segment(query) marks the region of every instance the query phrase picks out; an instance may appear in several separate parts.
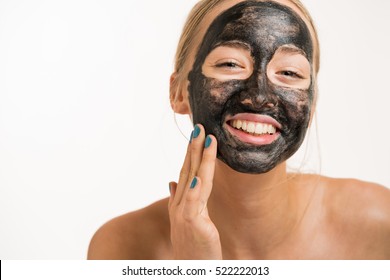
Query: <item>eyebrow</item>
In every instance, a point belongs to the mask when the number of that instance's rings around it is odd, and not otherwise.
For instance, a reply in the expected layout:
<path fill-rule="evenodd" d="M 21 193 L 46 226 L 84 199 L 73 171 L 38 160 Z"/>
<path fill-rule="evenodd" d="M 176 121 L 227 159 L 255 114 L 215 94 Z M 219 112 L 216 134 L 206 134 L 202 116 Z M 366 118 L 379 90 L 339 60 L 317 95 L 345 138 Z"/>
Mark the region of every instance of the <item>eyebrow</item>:
<path fill-rule="evenodd" d="M 240 48 L 249 51 L 250 53 L 252 49 L 250 45 L 244 42 L 237 40 L 232 40 L 230 41 L 220 42 L 213 48 L 216 48 L 222 46 L 238 48 Z M 278 51 L 288 54 L 299 54 L 304 56 L 307 57 L 306 53 L 300 48 L 294 45 L 290 44 L 286 45 L 283 45 L 278 48 Z"/>
<path fill-rule="evenodd" d="M 236 40 L 232 40 L 230 41 L 220 42 L 214 47 L 216 48 L 222 46 L 230 47 L 239 48 L 249 51 L 253 50 L 252 49 L 249 44 L 245 43 L 241 41 Z"/>
<path fill-rule="evenodd" d="M 301 49 L 297 47 L 294 45 L 282 45 L 276 50 L 283 53 L 292 54 L 300 54 L 306 57 L 307 57 L 306 53 Z"/>

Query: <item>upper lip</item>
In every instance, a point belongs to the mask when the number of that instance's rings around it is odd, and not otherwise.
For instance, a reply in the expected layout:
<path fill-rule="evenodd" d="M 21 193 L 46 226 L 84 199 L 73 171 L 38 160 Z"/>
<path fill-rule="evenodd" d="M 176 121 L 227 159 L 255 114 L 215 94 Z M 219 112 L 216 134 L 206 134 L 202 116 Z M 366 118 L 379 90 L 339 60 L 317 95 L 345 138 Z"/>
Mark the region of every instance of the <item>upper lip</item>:
<path fill-rule="evenodd" d="M 227 116 L 225 121 L 228 122 L 232 120 L 242 120 L 252 122 L 256 122 L 261 123 L 270 124 L 277 128 L 279 131 L 282 127 L 282 125 L 277 121 L 273 118 L 267 115 L 248 113 L 239 113 L 232 116 L 230 115 Z"/>

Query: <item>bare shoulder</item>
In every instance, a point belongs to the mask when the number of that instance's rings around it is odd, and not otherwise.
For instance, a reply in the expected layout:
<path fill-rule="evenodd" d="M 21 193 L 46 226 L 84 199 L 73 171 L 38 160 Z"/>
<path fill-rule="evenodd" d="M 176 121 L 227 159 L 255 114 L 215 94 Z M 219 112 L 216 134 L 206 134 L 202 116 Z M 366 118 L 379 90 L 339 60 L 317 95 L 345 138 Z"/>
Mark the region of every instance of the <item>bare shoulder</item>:
<path fill-rule="evenodd" d="M 109 221 L 99 228 L 92 238 L 89 246 L 88 255 L 88 259 L 167 259 L 170 255 L 170 231 L 168 209 L 167 210 L 168 199 L 164 199 L 142 209 L 119 216 Z"/>
<path fill-rule="evenodd" d="M 330 224 L 331 222 L 337 230 L 339 235 L 344 234 L 352 244 L 362 244 L 361 248 L 370 249 L 371 256 L 362 253 L 362 256 L 369 256 L 366 258 L 383 258 L 390 259 L 390 189 L 374 183 L 362 181 L 354 179 L 339 179 L 323 177 L 324 195 L 324 203 L 327 207 L 327 216 Z"/>
<path fill-rule="evenodd" d="M 340 207 L 347 211 L 354 211 L 356 217 L 360 217 L 360 215 L 366 218 L 370 218 L 377 221 L 390 221 L 390 189 L 378 184 L 354 179 L 343 179 L 322 177 L 326 187 L 325 197 L 334 208 L 333 210 L 341 210 Z"/>

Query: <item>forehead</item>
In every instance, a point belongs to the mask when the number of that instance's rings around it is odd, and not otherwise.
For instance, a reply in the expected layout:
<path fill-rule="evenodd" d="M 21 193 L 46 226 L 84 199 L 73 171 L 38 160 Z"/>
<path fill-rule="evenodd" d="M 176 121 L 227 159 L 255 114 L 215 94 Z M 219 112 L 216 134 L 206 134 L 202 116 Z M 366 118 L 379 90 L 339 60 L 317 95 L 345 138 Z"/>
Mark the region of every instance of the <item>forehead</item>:
<path fill-rule="evenodd" d="M 305 23 L 294 11 L 287 7 L 275 2 L 268 2 L 249 1 L 239 3 L 233 7 L 228 9 L 217 16 L 208 29 L 201 45 L 201 49 L 208 49 L 207 53 L 222 42 L 231 41 L 246 41 L 253 45 L 261 45 L 264 50 L 271 51 L 276 46 L 291 43 L 306 51 L 308 55 L 311 55 L 311 41 L 310 34 Z"/>
<path fill-rule="evenodd" d="M 187 67 L 193 65 L 195 59 L 196 53 L 208 29 L 215 19 L 220 15 L 230 8 L 242 2 L 248 2 L 245 0 L 227 0 L 223 1 L 211 10 L 207 14 L 202 21 L 198 28 L 198 32 L 194 38 L 191 50 L 190 51 L 189 56 L 187 60 Z M 307 19 L 299 8 L 296 7 L 291 1 L 287 0 L 273 0 L 269 1 L 265 0 L 260 0 L 256 2 L 270 2 L 277 3 L 286 7 L 294 11 L 297 15 L 305 24 L 309 29 L 310 33 L 313 34 L 313 30 L 311 30 L 310 26 Z"/>
<path fill-rule="evenodd" d="M 234 6 L 240 3 L 244 2 L 248 2 L 248 0 L 225 0 L 227 1 L 222 1 L 215 7 L 207 13 L 199 27 L 198 35 L 203 38 L 203 36 L 211 24 L 215 19 L 217 17 L 225 11 Z M 284 6 L 292 10 L 305 22 L 306 26 L 310 25 L 304 14 L 302 12 L 294 3 L 288 0 L 249 0 L 249 2 L 261 2 L 276 3 L 280 5 Z"/>

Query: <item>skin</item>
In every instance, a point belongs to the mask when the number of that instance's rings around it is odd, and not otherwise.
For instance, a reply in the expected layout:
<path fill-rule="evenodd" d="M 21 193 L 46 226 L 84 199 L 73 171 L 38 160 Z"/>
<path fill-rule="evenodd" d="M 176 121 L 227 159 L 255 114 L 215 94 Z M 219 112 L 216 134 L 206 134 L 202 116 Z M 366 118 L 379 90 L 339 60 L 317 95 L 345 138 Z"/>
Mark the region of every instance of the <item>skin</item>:
<path fill-rule="evenodd" d="M 334 179 L 316 175 L 300 174 L 287 174 L 284 160 L 268 172 L 256 174 L 238 172 L 217 157 L 219 142 L 215 136 L 210 136 L 211 144 L 205 149 L 205 140 L 208 133 L 201 124 L 197 124 L 200 133 L 189 144 L 178 182 L 170 182 L 170 196 L 143 209 L 120 216 L 103 225 L 95 234 L 91 241 L 88 253 L 88 259 L 390 259 L 390 190 L 376 184 L 350 179 Z M 292 61 L 294 65 L 302 63 L 301 57 L 291 53 L 275 52 L 274 57 L 279 58 L 268 63 L 268 79 L 275 84 L 293 89 L 308 86 L 307 79 L 297 81 L 285 78 L 278 69 L 288 61 Z M 191 114 L 188 86 L 191 82 L 186 80 L 179 83 L 172 83 L 171 94 L 172 107 L 176 112 Z M 252 74 L 250 59 L 244 68 L 236 72 L 222 71 L 218 68 L 208 67 L 207 57 L 202 67 L 204 75 L 221 80 L 229 80 L 233 75 L 237 79 L 245 80 Z M 195 44 L 200 45 L 208 29 L 217 16 L 242 1 L 232 0 L 223 3 L 207 15 L 195 40 Z M 245 61 L 245 51 L 239 48 L 223 49 L 221 53 L 229 57 L 240 58 Z M 193 49 L 185 67 L 186 74 L 192 70 L 196 59 L 196 48 Z M 276 1 L 291 8 L 303 18 L 295 7 L 288 1 Z M 197 181 L 194 187 L 190 187 L 196 175 Z M 212 51 L 206 56 L 212 61 Z M 175 73 L 172 80 L 178 77 Z"/>

